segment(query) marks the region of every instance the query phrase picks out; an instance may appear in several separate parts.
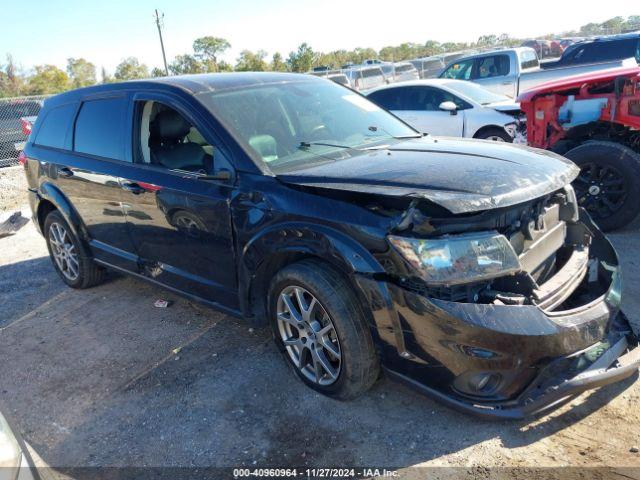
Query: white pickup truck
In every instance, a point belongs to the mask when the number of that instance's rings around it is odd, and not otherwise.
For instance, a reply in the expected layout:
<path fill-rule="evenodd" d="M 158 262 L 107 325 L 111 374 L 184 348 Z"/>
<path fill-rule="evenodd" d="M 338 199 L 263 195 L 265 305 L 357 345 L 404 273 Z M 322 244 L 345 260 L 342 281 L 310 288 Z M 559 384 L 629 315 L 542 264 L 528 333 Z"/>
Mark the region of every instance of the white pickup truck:
<path fill-rule="evenodd" d="M 542 69 L 536 53 L 531 47 L 520 47 L 516 48 L 494 50 L 458 58 L 446 67 L 438 77 L 462 80 L 469 80 L 479 84 L 488 90 L 514 98 L 524 91 L 546 82 L 566 77 L 594 71 L 620 67 L 624 66 L 629 67 L 639 65 L 635 58 L 552 68 L 551 65 Z"/>

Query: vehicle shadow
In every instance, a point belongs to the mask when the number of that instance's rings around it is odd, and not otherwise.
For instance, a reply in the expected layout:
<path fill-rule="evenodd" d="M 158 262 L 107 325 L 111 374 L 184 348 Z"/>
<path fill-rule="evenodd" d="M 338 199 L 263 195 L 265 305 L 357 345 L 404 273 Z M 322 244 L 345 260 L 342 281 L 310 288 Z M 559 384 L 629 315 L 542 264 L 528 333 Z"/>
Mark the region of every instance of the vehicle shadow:
<path fill-rule="evenodd" d="M 0 329 L 7 326 L 62 293 L 67 293 L 71 291 L 59 278 L 48 256 L 45 256 L 0 266 Z M 109 272 L 104 282 L 109 282 L 120 276 L 120 274 Z"/>

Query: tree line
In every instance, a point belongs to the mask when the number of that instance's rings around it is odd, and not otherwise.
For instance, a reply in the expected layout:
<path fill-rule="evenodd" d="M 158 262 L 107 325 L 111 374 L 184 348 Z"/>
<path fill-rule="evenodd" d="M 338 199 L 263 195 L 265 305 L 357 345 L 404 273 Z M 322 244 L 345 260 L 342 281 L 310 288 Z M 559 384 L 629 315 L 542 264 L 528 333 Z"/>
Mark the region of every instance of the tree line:
<path fill-rule="evenodd" d="M 279 71 L 306 72 L 319 65 L 336 68 L 349 63 L 358 64 L 367 59 L 375 58 L 385 61 L 399 61 L 461 50 L 491 46 L 517 46 L 524 40 L 503 35 L 483 35 L 475 42 L 438 42 L 430 39 L 424 43 L 405 43 L 395 46 L 386 46 L 378 51 L 371 48 L 358 48 L 351 50 L 337 50 L 329 52 L 315 52 L 308 43 L 303 43 L 286 58 L 276 51 L 269 59 L 265 50 L 241 50 L 234 66 L 219 58 L 232 46 L 227 39 L 210 36 L 197 38 L 192 45 L 192 51 L 177 55 L 168 65 L 169 74 L 176 75 L 182 74 L 239 71 Z M 66 69 L 62 70 L 53 65 L 37 65 L 30 74 L 26 74 L 18 68 L 12 56 L 8 53 L 5 63 L 0 65 L 0 97 L 53 94 L 71 89 L 103 83 L 162 76 L 166 75 L 165 70 L 157 67 L 150 68 L 135 57 L 124 58 L 116 67 L 112 76 L 102 67 L 99 76 L 95 64 L 83 58 L 68 58 Z M 541 38 L 576 37 L 612 34 L 640 29 L 640 14 L 625 18 L 618 16 L 601 23 L 589 23 L 578 30 L 548 35 Z"/>

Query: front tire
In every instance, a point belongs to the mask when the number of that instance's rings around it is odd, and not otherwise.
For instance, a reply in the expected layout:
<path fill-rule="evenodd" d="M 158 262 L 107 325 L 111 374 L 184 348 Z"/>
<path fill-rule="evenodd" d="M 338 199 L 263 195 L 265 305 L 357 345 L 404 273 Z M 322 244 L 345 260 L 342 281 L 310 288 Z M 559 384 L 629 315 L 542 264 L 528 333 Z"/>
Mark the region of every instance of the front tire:
<path fill-rule="evenodd" d="M 588 141 L 568 151 L 565 156 L 581 168 L 580 174 L 573 182 L 579 205 L 585 208 L 590 214 L 593 219 L 603 231 L 615 230 L 628 224 L 635 219 L 639 212 L 638 207 L 640 203 L 640 155 L 624 145 L 612 142 L 602 141 Z"/>
<path fill-rule="evenodd" d="M 320 262 L 312 260 L 305 260 L 286 267 L 274 277 L 269 292 L 269 309 L 274 336 L 277 345 L 300 379 L 311 388 L 327 396 L 343 400 L 354 398 L 366 391 L 375 383 L 379 372 L 379 363 L 369 328 L 351 286 L 340 273 Z"/>
<path fill-rule="evenodd" d="M 104 277 L 104 269 L 94 263 L 87 250 L 73 232 L 64 218 L 58 211 L 54 210 L 47 215 L 44 225 L 44 234 L 51 260 L 56 271 L 63 281 L 70 287 L 80 289 L 88 288 L 101 283 Z"/>

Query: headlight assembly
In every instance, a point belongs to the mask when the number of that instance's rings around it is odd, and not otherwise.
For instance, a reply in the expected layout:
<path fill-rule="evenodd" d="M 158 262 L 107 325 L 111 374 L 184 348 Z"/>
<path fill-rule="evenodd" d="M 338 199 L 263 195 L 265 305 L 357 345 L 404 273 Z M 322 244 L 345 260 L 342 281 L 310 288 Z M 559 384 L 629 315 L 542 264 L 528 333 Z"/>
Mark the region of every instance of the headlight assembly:
<path fill-rule="evenodd" d="M 518 258 L 513 248 L 506 237 L 494 231 L 455 235 L 433 239 L 421 239 L 392 236 L 387 237 L 393 246 L 413 268 L 418 275 L 429 285 L 442 286 L 470 283 L 499 277 L 515 273 L 521 270 Z"/>

